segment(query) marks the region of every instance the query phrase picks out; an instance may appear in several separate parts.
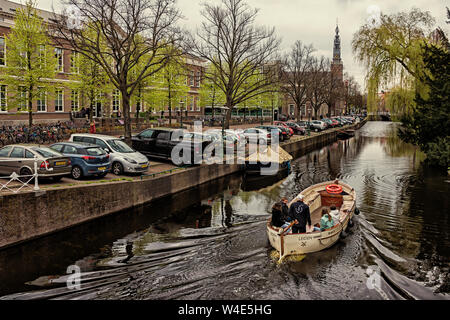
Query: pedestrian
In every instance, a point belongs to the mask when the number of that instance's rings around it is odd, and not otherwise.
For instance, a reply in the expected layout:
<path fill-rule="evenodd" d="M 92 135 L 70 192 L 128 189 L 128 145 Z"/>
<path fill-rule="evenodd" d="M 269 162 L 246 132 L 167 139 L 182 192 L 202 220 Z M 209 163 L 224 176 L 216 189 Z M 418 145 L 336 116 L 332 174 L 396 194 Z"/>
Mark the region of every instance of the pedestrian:
<path fill-rule="evenodd" d="M 90 131 L 89 131 L 91 134 L 96 133 L 95 122 L 96 121 L 92 121 L 90 124 Z"/>
<path fill-rule="evenodd" d="M 306 233 L 306 225 L 311 226 L 310 210 L 308 205 L 303 202 L 304 196 L 300 194 L 296 199 L 296 201 L 290 207 L 289 212 L 289 216 L 293 219 L 295 223 L 292 228 L 293 233 Z"/>

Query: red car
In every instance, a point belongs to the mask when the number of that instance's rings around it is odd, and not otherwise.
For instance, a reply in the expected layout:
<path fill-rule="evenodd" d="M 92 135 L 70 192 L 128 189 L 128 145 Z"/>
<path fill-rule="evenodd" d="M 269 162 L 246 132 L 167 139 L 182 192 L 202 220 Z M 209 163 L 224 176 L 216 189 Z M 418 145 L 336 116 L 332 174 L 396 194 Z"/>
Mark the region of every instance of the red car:
<path fill-rule="evenodd" d="M 289 132 L 289 133 L 291 137 L 294 133 L 293 129 L 289 127 L 286 123 L 279 121 L 275 121 L 274 124 L 278 126 L 282 126 L 286 128 Z"/>

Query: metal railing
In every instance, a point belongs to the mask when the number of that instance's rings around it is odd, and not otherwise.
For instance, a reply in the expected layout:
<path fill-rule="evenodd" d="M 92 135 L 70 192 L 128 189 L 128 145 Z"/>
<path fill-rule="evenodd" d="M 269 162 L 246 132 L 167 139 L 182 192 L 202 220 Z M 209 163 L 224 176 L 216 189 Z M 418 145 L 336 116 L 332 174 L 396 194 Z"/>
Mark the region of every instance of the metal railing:
<path fill-rule="evenodd" d="M 38 171 L 38 158 L 35 156 L 33 165 L 34 167 L 34 174 L 28 175 L 21 175 L 13 172 L 8 176 L 0 176 L 0 193 L 8 191 L 14 193 L 18 193 L 24 189 L 28 190 L 39 191 L 41 190 L 39 186 Z M 49 168 L 46 161 L 44 160 L 45 169 L 48 171 L 53 171 L 53 168 Z M 16 162 L 19 160 L 0 160 L 0 163 L 5 162 Z M 30 183 L 34 178 L 34 183 L 30 184 Z M 5 183 L 4 180 L 8 180 Z"/>

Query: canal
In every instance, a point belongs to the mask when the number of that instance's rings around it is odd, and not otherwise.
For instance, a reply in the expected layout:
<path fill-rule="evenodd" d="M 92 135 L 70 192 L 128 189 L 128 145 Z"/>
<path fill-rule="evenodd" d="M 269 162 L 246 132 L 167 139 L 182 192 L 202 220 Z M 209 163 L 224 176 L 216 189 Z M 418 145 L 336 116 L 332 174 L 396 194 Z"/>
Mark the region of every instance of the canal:
<path fill-rule="evenodd" d="M 301 156 L 292 162 L 292 172 L 282 181 L 252 181 L 238 176 L 229 176 L 191 190 L 158 200 L 150 205 L 119 213 L 49 236 L 0 251 L 0 295 L 4 299 L 211 299 L 411 299 L 448 299 L 450 291 L 449 279 L 450 231 L 448 198 L 450 181 L 448 177 L 422 165 L 423 156 L 415 147 L 403 143 L 395 137 L 395 122 L 368 122 L 351 139 L 339 141 Z M 357 190 L 357 207 L 361 210 L 347 236 L 331 248 L 278 264 L 266 236 L 265 223 L 274 202 L 285 196 L 290 199 L 310 185 L 335 178 L 342 179 Z M 77 265 L 82 271 L 81 290 L 67 289 L 66 284 L 68 266 Z"/>

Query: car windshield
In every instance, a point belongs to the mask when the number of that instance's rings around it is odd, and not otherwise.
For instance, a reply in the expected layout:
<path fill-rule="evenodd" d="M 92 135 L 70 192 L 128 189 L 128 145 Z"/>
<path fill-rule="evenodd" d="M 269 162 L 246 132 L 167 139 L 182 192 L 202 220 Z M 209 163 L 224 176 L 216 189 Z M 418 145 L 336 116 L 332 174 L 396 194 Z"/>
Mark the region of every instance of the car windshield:
<path fill-rule="evenodd" d="M 57 152 L 56 151 L 46 147 L 32 147 L 31 149 L 39 154 L 45 158 L 48 158 L 56 156 L 62 156 L 62 154 Z"/>
<path fill-rule="evenodd" d="M 119 139 L 112 139 L 114 140 L 109 140 L 107 141 L 109 145 L 114 151 L 122 153 L 134 153 L 135 151 L 126 144 L 126 143 Z"/>
<path fill-rule="evenodd" d="M 96 147 L 91 147 L 93 148 L 86 148 L 86 151 L 88 155 L 97 156 L 103 155 L 107 153 L 106 152 L 100 148 Z"/>

